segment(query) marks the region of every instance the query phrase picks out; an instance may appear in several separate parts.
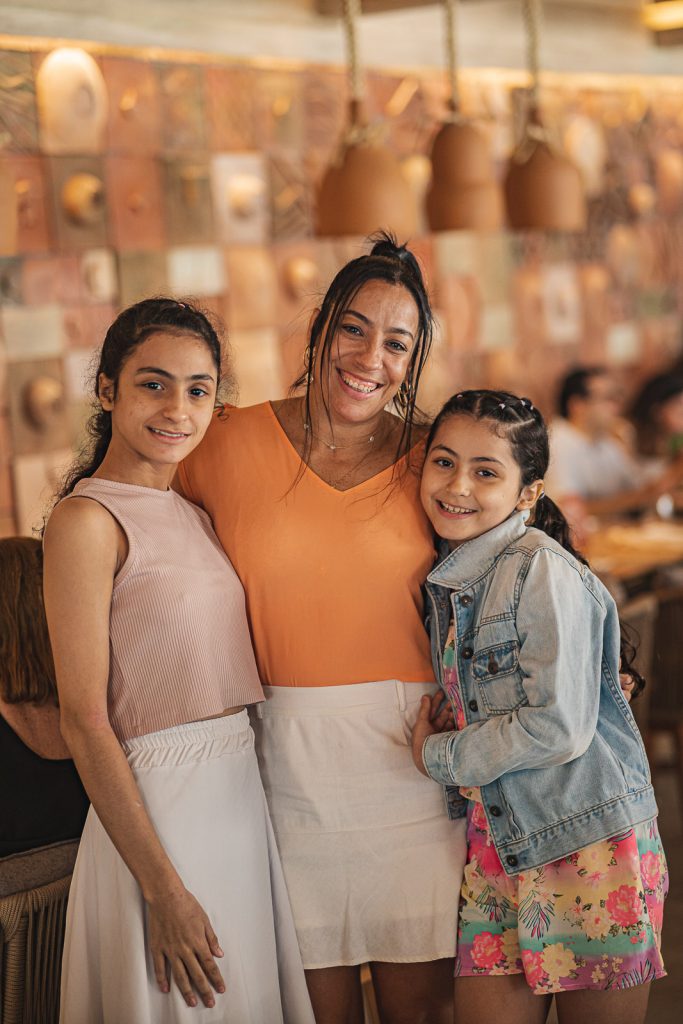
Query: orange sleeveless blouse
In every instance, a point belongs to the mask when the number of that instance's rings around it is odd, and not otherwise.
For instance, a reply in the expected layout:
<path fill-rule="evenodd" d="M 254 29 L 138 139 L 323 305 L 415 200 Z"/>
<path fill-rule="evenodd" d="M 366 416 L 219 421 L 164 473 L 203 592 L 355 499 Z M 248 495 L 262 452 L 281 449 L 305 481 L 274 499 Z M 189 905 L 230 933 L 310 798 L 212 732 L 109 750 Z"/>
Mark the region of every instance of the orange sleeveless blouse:
<path fill-rule="evenodd" d="M 261 680 L 264 684 L 306 687 L 397 679 L 410 682 L 434 680 L 428 639 L 423 624 L 422 585 L 434 561 L 433 533 L 419 502 L 419 474 L 408 468 L 393 488 L 391 467 L 348 491 L 335 490 L 306 466 L 301 474 L 301 459 L 280 424 L 270 403 L 241 409 L 228 406 L 217 412 L 203 441 L 178 469 L 181 492 L 209 513 L 216 532 L 245 589 L 248 615 Z"/>

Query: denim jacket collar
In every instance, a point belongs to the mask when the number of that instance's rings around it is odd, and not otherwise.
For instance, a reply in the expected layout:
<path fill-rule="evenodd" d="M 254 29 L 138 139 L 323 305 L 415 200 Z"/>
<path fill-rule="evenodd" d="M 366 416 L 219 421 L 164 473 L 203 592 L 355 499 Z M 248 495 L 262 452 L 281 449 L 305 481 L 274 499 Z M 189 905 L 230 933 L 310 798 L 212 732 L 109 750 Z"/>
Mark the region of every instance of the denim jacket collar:
<path fill-rule="evenodd" d="M 526 531 L 526 523 L 530 514 L 528 509 L 514 513 L 498 526 L 480 536 L 465 542 L 441 559 L 426 579 L 431 583 L 459 590 L 470 586 L 489 572 L 499 556 L 509 545 L 523 536 Z M 440 555 L 448 549 L 444 543 L 438 547 Z"/>

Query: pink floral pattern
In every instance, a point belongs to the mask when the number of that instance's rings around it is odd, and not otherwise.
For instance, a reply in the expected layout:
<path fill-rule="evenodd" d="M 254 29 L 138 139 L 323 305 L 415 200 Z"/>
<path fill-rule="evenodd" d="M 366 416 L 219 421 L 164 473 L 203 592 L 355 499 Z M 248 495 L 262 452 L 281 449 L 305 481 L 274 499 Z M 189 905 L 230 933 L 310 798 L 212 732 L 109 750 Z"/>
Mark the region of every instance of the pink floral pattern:
<path fill-rule="evenodd" d="M 530 988 L 539 995 L 576 989 L 601 989 L 624 988 L 646 983 L 665 974 L 660 950 L 664 900 L 668 889 L 668 872 L 655 818 L 613 837 L 590 845 L 565 858 L 512 876 L 506 875 L 492 839 L 480 791 L 474 788 L 460 788 L 468 803 L 468 851 L 460 902 L 456 975 L 469 976 L 523 973 Z M 443 685 L 454 705 L 456 729 L 465 727 L 466 717 L 457 672 L 453 623 L 443 653 Z"/>

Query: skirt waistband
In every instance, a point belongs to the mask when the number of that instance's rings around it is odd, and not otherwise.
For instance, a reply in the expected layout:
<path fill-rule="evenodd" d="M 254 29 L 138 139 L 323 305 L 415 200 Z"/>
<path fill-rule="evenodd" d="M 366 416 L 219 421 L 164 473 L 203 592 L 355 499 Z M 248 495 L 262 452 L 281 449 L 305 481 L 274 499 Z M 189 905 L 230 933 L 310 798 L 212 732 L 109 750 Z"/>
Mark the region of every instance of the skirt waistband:
<path fill-rule="evenodd" d="M 132 767 L 149 767 L 183 763 L 190 761 L 208 760 L 223 753 L 240 750 L 253 745 L 253 734 L 246 709 L 237 713 L 203 721 L 192 722 L 124 740 L 121 745 Z"/>
<path fill-rule="evenodd" d="M 259 719 L 270 713 L 308 714 L 334 714 L 357 708 L 382 707 L 393 706 L 404 712 L 409 703 L 419 700 L 422 695 L 436 691 L 437 684 L 430 682 L 405 682 L 392 679 L 345 685 L 310 687 L 263 686 L 266 702 L 256 705 L 255 712 Z"/>

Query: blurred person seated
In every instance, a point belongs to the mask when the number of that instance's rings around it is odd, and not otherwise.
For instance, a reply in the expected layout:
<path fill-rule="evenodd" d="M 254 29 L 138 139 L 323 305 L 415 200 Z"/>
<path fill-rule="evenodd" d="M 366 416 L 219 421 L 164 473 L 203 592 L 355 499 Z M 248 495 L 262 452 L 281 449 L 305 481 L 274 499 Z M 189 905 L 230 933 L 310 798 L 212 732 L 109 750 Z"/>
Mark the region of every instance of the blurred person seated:
<path fill-rule="evenodd" d="M 547 491 L 575 524 L 589 515 L 600 517 L 641 510 L 653 505 L 659 496 L 672 490 L 683 478 L 683 458 L 654 476 L 629 450 L 627 442 L 623 438 L 622 399 L 612 374 L 605 367 L 579 367 L 566 376 L 561 385 L 558 401 L 558 416 L 552 424 L 550 470 L 545 482 Z"/>
<path fill-rule="evenodd" d="M 55 675 L 42 598 L 42 548 L 38 541 L 30 537 L 0 538 L 0 857 L 80 836 L 88 809 L 88 800 L 60 731 Z"/>
<path fill-rule="evenodd" d="M 639 454 L 660 472 L 670 460 L 683 455 L 683 369 L 677 373 L 669 372 L 658 374 L 646 380 L 632 403 L 630 416 L 636 431 L 636 443 Z"/>

